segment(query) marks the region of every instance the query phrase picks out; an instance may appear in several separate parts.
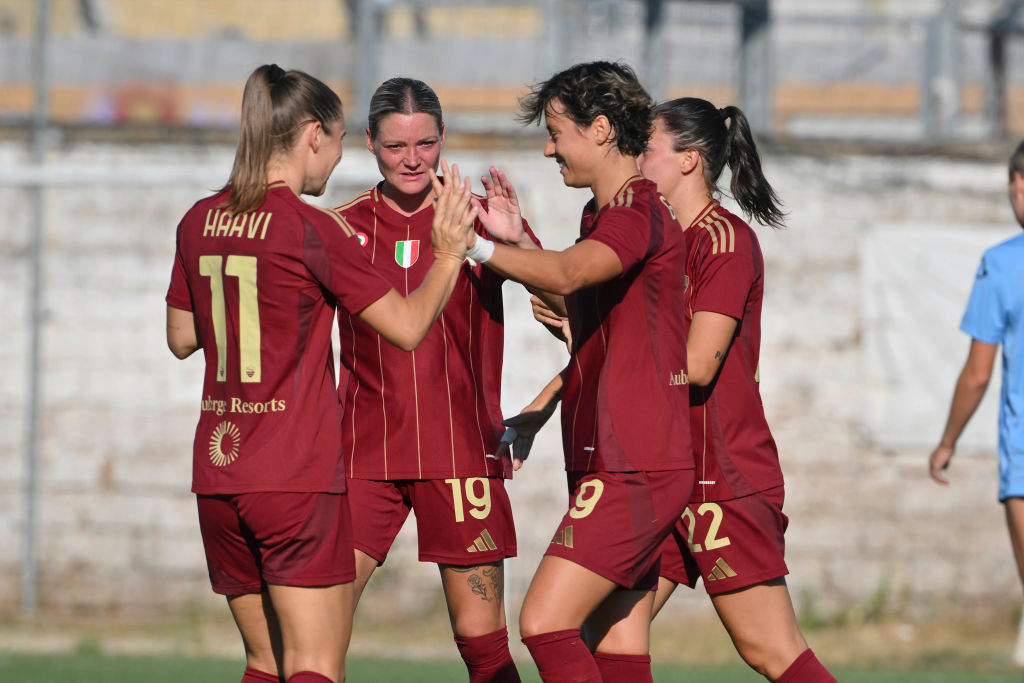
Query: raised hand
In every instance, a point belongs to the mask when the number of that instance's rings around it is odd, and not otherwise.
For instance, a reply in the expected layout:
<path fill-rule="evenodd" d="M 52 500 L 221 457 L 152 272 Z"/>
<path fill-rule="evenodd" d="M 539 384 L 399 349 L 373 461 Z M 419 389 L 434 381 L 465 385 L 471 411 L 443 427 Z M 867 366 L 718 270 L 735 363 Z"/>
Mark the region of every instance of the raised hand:
<path fill-rule="evenodd" d="M 529 238 L 524 229 L 519 202 L 514 188 L 503 172 L 492 166 L 489 170 L 489 176 L 482 176 L 481 180 L 486 193 L 487 203 L 486 211 L 480 202 L 474 198 L 473 203 L 478 208 L 480 221 L 491 236 L 505 243 L 516 245 Z"/>
<path fill-rule="evenodd" d="M 478 208 L 472 205 L 469 181 L 460 182 L 457 164 L 449 169 L 446 162 L 442 161 L 443 183 L 430 168 L 429 173 L 435 196 L 434 216 L 431 233 L 431 240 L 435 257 L 450 256 L 460 261 L 464 260 L 468 240 L 478 213 Z"/>

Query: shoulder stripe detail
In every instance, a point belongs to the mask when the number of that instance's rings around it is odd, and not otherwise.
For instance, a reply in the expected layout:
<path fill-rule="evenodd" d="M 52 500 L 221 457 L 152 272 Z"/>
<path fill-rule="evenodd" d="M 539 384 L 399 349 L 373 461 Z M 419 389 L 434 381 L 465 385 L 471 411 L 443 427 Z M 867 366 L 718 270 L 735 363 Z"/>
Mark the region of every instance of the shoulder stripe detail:
<path fill-rule="evenodd" d="M 372 193 L 373 187 L 363 192 L 348 202 L 332 209 L 337 212 L 342 212 L 365 200 L 372 199 Z"/>
<path fill-rule="evenodd" d="M 703 222 L 705 218 L 719 207 L 719 204 L 715 201 L 711 201 L 691 223 L 691 226 L 695 226 Z"/>
<path fill-rule="evenodd" d="M 334 221 L 348 237 L 354 236 L 356 232 L 350 225 L 346 219 L 334 210 L 326 209 L 317 206 L 309 205 L 310 207 L 331 217 Z"/>
<path fill-rule="evenodd" d="M 634 193 L 632 186 L 635 182 L 642 179 L 640 175 L 635 175 L 626 180 L 625 182 L 613 198 L 608 204 L 609 207 L 618 207 L 616 206 L 630 207 L 632 204 Z"/>
<path fill-rule="evenodd" d="M 704 218 L 698 226 L 708 232 L 712 241 L 712 254 L 727 253 L 731 253 L 735 251 L 735 235 L 734 230 L 730 222 L 721 219 L 717 216 L 712 214 Z"/>
<path fill-rule="evenodd" d="M 716 217 L 715 224 L 718 229 L 721 236 L 722 244 L 722 251 L 725 253 L 733 253 L 735 250 L 735 233 L 731 222 Z"/>

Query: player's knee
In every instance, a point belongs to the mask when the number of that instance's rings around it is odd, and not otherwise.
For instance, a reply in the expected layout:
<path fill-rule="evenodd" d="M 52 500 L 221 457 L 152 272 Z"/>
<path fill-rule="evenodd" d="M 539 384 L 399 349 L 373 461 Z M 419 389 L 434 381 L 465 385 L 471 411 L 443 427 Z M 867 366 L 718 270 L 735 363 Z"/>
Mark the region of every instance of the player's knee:
<path fill-rule="evenodd" d="M 519 629 L 521 637 L 525 638 L 545 633 L 552 630 L 544 616 L 537 610 L 529 608 L 524 605 L 519 617 Z"/>
<path fill-rule="evenodd" d="M 786 670 L 799 654 L 806 648 L 806 644 L 801 644 L 795 641 L 789 642 L 777 639 L 758 639 L 754 638 L 744 639 L 738 638 L 734 640 L 738 652 L 742 658 L 749 666 L 760 674 L 772 680 Z"/>
<path fill-rule="evenodd" d="M 452 615 L 453 630 L 455 635 L 466 638 L 472 638 L 488 634 L 506 627 L 503 610 L 498 602 L 497 609 L 478 609 L 470 611 L 464 610 Z"/>

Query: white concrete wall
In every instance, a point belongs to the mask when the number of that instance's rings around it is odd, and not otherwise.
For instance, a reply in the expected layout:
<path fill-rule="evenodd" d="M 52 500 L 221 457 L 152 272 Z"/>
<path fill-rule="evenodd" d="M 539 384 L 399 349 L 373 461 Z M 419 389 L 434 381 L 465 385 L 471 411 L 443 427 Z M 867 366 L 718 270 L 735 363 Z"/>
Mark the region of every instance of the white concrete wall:
<path fill-rule="evenodd" d="M 801 608 L 827 612 L 864 610 L 881 599 L 890 610 L 921 616 L 945 606 L 1000 609 L 1018 591 L 1001 511 L 995 500 L 995 459 L 990 450 L 961 454 L 953 464 L 953 486 L 943 490 L 926 477 L 927 446 L 939 437 L 955 376 L 968 346 L 953 326 L 922 330 L 923 342 L 941 337 L 963 351 L 938 357 L 934 386 L 911 408 L 929 427 L 912 446 L 873 443 L 859 416 L 875 398 L 866 382 L 860 260 L 865 239 L 875 224 L 955 224 L 1010 237 L 1015 231 L 1005 198 L 1004 162 L 774 152 L 766 157 L 766 170 L 791 214 L 786 231 L 759 230 L 767 264 L 761 388 L 786 472 L 790 582 Z M 175 224 L 192 202 L 225 180 L 233 156 L 230 149 L 90 146 L 55 152 L 50 162 L 77 179 L 46 191 L 45 290 L 39 563 L 40 603 L 45 613 L 149 614 L 221 605 L 208 586 L 190 486 L 191 443 L 200 385 L 201 358 L 176 361 L 164 346 L 164 298 L 173 254 Z M 28 206 L 23 188 L 10 184 L 23 155 L 1 145 L 0 202 L 5 208 L 0 243 L 0 441 L 0 613 L 14 613 L 20 600 L 28 327 Z M 516 608 L 566 501 L 557 420 L 538 439 L 531 461 L 510 485 L 520 541 L 520 558 L 509 562 L 508 602 Z M 541 157 L 539 145 L 520 152 L 451 152 L 446 156 L 477 176 L 491 161 L 503 164 L 518 187 L 526 216 L 549 247 L 561 248 L 573 243 L 586 191 L 563 188 L 554 163 Z M 508 414 L 520 409 L 564 362 L 565 351 L 532 320 L 524 290 L 510 283 L 506 289 L 508 328 L 503 406 Z M 413 527 L 405 528 L 381 577 L 399 605 L 436 604 L 436 570 L 416 564 Z M 364 150 L 350 146 L 322 203 L 338 204 L 375 181 L 377 170 Z M 972 277 L 969 272 L 949 275 L 957 294 L 947 302 L 958 317 Z M 707 607 L 699 592 L 672 600 L 669 616 Z"/>

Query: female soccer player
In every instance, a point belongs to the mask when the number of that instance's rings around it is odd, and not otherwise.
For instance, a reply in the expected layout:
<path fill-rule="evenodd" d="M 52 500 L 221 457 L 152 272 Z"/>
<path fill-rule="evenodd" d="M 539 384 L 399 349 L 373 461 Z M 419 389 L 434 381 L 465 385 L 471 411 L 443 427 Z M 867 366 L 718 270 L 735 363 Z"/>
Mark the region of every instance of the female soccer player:
<path fill-rule="evenodd" d="M 433 225 L 434 263 L 419 289 L 403 298 L 373 268 L 348 225 L 335 214 L 303 203 L 300 194 L 320 195 L 341 156 L 344 130 L 341 101 L 326 85 L 304 73 L 265 64 L 249 77 L 243 94 L 240 139 L 230 179 L 221 191 L 194 204 L 178 226 L 176 255 L 167 300 L 167 343 L 179 359 L 203 347 L 206 364 L 200 417 L 195 435 L 193 484 L 213 591 L 226 595 L 246 651 L 245 683 L 286 679 L 291 683 L 342 680 L 351 623 L 353 552 L 341 452 L 340 414 L 335 391 L 330 337 L 335 304 L 356 315 L 393 343 L 410 350 L 422 339 L 447 302 L 461 268 L 468 231 L 475 218 L 468 190 L 447 177 L 441 186 Z"/>
<path fill-rule="evenodd" d="M 1024 325 L 1024 316 L 1019 315 L 1024 306 L 1024 235 L 1018 235 L 988 249 L 983 256 L 960 328 L 971 337 L 968 355 L 955 387 L 946 424 L 939 443 L 929 457 L 929 474 L 938 484 L 949 485 L 944 473 L 954 456 L 956 444 L 987 390 L 998 348 L 1002 345 L 1002 385 L 998 428 L 999 472 L 998 498 L 1003 505 L 1020 580 L 1024 583 L 1024 449 L 1024 429 L 1018 416 L 1024 399 L 1024 353 L 1020 346 Z M 1009 161 L 1009 199 L 1014 216 L 1020 226 L 1024 228 L 1024 141 L 1017 146 Z M 1016 653 L 1019 662 L 1024 644 L 1024 620 L 1022 618 Z"/>
<path fill-rule="evenodd" d="M 503 597 L 503 559 L 516 555 L 516 541 L 510 504 L 504 485 L 507 461 L 497 456 L 501 430 L 500 392 L 503 352 L 502 276 L 469 260 L 463 266 L 449 304 L 416 351 L 407 352 L 384 345 L 379 334 L 346 309 L 338 310 L 342 361 L 349 377 L 339 385 L 344 411 L 344 442 L 356 553 L 355 603 L 376 567 L 383 563 L 410 510 L 415 510 L 420 561 L 437 563 L 457 646 L 473 682 L 520 680 L 509 651 Z M 425 82 L 408 78 L 392 78 L 377 88 L 370 101 L 365 147 L 376 157 L 383 180 L 337 210 L 356 231 L 377 273 L 403 293 L 418 286 L 434 259 L 427 240 L 435 214 L 430 174 L 437 169 L 445 135 L 440 100 Z M 490 217 L 504 216 L 525 241 L 532 237 L 508 195 L 495 195 L 493 181 L 485 179 L 492 200 L 482 199 Z"/>
<path fill-rule="evenodd" d="M 721 619 L 744 661 L 770 680 L 791 683 L 834 681 L 809 648 L 799 629 L 785 581 L 784 537 L 787 519 L 782 511 L 784 488 L 776 447 L 765 419 L 759 392 L 760 319 L 763 293 L 763 257 L 751 226 L 716 202 L 717 181 L 727 163 L 732 171 L 731 192 L 744 212 L 761 223 L 780 228 L 783 217 L 777 197 L 762 172 L 760 159 L 745 115 L 735 106 L 719 109 L 703 99 L 682 98 L 655 106 L 653 131 L 639 167 L 673 205 L 687 238 L 687 353 L 690 389 L 690 420 L 698 478 L 690 502 L 663 548 L 660 577 L 653 614 L 657 613 L 680 582 L 693 586 L 700 575 Z"/>
<path fill-rule="evenodd" d="M 525 122 L 545 120 L 549 135 L 544 154 L 557 161 L 565 185 L 590 188 L 594 197 L 583 210 L 580 240 L 562 252 L 515 248 L 473 236 L 469 256 L 522 283 L 563 297 L 573 342 L 568 366 L 525 411 L 544 411 L 561 387 L 563 438 L 570 502 L 526 594 L 520 617 L 520 632 L 545 681 L 651 680 L 648 642 L 650 614 L 657 578 L 659 549 L 688 500 L 693 481 L 693 463 L 686 409 L 688 402 L 683 324 L 685 245 L 673 212 L 653 183 L 638 176 L 637 157 L 644 150 L 651 126 L 651 101 L 629 66 L 596 61 L 571 67 L 537 86 L 522 102 Z M 495 192 L 513 194 L 506 182 L 499 182 Z M 505 242 L 516 236 L 512 229 L 500 233 Z M 580 637 L 583 626 L 594 653 Z"/>

